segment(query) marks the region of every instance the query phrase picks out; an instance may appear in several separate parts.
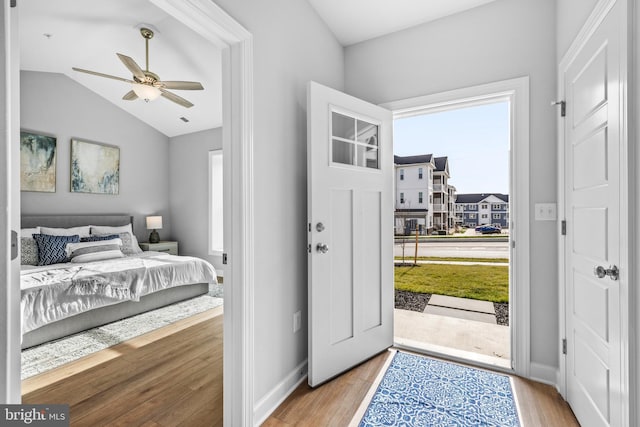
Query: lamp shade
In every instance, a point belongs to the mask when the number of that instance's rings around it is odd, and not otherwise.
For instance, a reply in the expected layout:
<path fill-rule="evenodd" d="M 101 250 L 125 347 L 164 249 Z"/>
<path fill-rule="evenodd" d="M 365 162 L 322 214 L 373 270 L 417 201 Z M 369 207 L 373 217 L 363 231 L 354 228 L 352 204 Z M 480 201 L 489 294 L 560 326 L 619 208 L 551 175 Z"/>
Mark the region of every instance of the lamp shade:
<path fill-rule="evenodd" d="M 155 230 L 156 229 L 162 229 L 162 216 L 149 216 L 147 217 L 146 218 L 146 228 Z"/>
<path fill-rule="evenodd" d="M 161 94 L 160 90 L 153 86 L 145 84 L 133 83 L 132 88 L 138 97 L 147 101 L 152 101 L 158 98 Z"/>

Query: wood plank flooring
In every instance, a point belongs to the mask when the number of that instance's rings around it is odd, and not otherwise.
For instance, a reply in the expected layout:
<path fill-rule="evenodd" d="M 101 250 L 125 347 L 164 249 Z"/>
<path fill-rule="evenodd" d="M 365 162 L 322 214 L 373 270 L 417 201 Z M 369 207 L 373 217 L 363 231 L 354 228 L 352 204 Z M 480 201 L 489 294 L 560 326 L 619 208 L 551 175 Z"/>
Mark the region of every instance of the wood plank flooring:
<path fill-rule="evenodd" d="M 180 426 L 191 427 L 222 426 L 222 355 L 223 325 L 222 307 L 218 307 L 73 362 L 51 371 L 23 381 L 23 403 L 70 403 L 71 426 L 134 426 L 157 427 Z M 378 374 L 386 356 L 386 351 L 320 387 L 312 389 L 303 383 L 279 406 L 263 425 L 267 427 L 280 426 L 346 426 L 349 422 Z M 527 426 L 564 427 L 579 426 L 571 410 L 553 387 L 514 377 L 515 390 L 522 422 Z"/>
<path fill-rule="evenodd" d="M 143 426 L 156 427 L 179 426 L 222 426 L 222 396 L 223 312 L 222 307 L 217 307 L 73 362 L 56 369 L 25 380 L 22 384 L 23 403 L 66 403 L 70 405 L 71 426 Z"/>
<path fill-rule="evenodd" d="M 299 386 L 277 409 L 264 423 L 262 427 L 307 426 L 347 426 L 376 378 L 387 356 L 386 351 L 337 378 L 315 389 L 310 388 L 306 383 Z M 522 425 L 530 427 L 580 427 L 568 405 L 553 387 L 514 376 L 514 391 L 517 397 Z"/>

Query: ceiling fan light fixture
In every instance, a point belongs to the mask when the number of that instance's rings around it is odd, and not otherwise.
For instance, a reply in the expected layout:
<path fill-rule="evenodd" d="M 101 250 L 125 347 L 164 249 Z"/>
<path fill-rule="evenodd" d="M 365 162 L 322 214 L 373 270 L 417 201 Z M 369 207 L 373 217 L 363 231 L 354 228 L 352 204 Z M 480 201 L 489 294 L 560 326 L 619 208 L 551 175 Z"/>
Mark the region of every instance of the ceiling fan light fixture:
<path fill-rule="evenodd" d="M 135 83 L 131 85 L 133 90 L 139 98 L 143 99 L 147 102 L 152 101 L 156 99 L 161 95 L 161 91 L 157 88 L 153 86 L 139 83 Z"/>

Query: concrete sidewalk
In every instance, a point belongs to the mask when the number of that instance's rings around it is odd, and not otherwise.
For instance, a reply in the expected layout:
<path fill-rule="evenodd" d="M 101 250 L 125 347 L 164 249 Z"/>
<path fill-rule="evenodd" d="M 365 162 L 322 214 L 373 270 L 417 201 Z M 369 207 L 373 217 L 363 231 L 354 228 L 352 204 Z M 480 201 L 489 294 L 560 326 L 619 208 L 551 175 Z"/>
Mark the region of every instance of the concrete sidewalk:
<path fill-rule="evenodd" d="M 417 264 L 437 264 L 460 265 L 477 265 L 500 266 L 509 266 L 509 263 L 500 262 L 496 262 L 486 261 L 487 262 L 479 261 L 449 261 L 441 260 L 443 261 L 435 260 L 417 260 Z M 405 258 L 404 262 L 408 264 L 413 263 L 413 258 Z M 394 259 L 394 264 L 402 264 L 402 260 Z"/>
<path fill-rule="evenodd" d="M 508 326 L 497 325 L 493 303 L 486 301 L 482 301 L 438 295 L 432 295 L 423 313 L 398 309 L 394 309 L 394 333 L 396 344 L 494 365 L 510 369 L 510 330 Z"/>

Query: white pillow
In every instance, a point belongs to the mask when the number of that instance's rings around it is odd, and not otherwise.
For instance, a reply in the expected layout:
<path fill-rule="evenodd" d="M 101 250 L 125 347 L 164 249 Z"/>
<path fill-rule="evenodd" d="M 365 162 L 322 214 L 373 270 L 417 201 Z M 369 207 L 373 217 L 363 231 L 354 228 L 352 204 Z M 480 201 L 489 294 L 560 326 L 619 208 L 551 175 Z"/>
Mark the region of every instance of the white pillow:
<path fill-rule="evenodd" d="M 40 226 L 33 228 L 22 228 L 21 231 L 21 237 L 27 237 L 32 238 L 32 235 L 35 234 L 40 234 Z"/>
<path fill-rule="evenodd" d="M 116 234 L 124 232 L 127 232 L 133 235 L 132 228 L 131 224 L 120 226 L 98 226 L 92 225 L 90 226 L 91 230 L 91 234 Z"/>
<path fill-rule="evenodd" d="M 55 236 L 66 236 L 77 235 L 80 237 L 88 237 L 90 234 L 90 226 L 79 226 L 81 227 L 64 228 L 60 228 L 40 227 L 40 233 L 43 234 Z"/>

